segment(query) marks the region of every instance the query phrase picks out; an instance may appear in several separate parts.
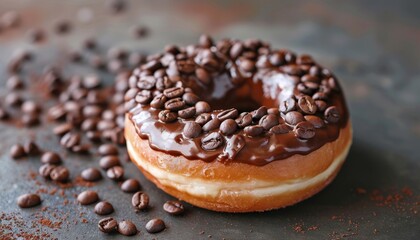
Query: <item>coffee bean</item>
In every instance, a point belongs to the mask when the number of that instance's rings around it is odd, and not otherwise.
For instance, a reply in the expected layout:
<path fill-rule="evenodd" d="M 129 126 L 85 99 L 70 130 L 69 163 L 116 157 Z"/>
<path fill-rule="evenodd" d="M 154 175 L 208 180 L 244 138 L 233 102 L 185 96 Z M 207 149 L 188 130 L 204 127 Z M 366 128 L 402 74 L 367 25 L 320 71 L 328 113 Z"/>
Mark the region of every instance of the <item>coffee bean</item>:
<path fill-rule="evenodd" d="M 19 144 L 16 144 L 12 146 L 10 150 L 10 156 L 14 159 L 16 159 L 24 157 L 26 155 L 25 152 L 24 148 Z"/>
<path fill-rule="evenodd" d="M 248 113 L 244 113 L 246 114 L 241 114 L 241 116 L 235 120 L 239 127 L 242 128 L 243 128 L 251 124 L 252 122 L 252 114 Z"/>
<path fill-rule="evenodd" d="M 224 141 L 222 136 L 220 133 L 216 132 L 212 132 L 204 137 L 201 141 L 202 147 L 203 149 L 209 151 L 214 150 L 218 148 L 223 145 Z"/>
<path fill-rule="evenodd" d="M 200 115 L 196 117 L 195 122 L 196 122 L 201 125 L 205 125 L 207 122 L 211 120 L 211 115 L 208 113 L 204 113 L 200 114 Z"/>
<path fill-rule="evenodd" d="M 112 217 L 108 217 L 108 218 L 101 219 L 98 223 L 98 226 L 99 230 L 105 233 L 112 233 L 117 231 L 118 225 L 117 221 L 113 218 Z"/>
<path fill-rule="evenodd" d="M 301 77 L 301 79 L 302 82 L 312 82 L 316 83 L 319 82 L 319 78 L 316 76 L 311 74 L 307 74 Z"/>
<path fill-rule="evenodd" d="M 198 101 L 195 105 L 196 109 L 196 113 L 199 114 L 203 113 L 207 113 L 211 111 L 211 107 L 210 106 L 207 102 L 203 101 Z"/>
<path fill-rule="evenodd" d="M 267 111 L 268 114 L 272 114 L 276 116 L 279 116 L 280 112 L 279 108 L 269 108 Z"/>
<path fill-rule="evenodd" d="M 191 106 L 196 104 L 199 100 L 199 97 L 196 95 L 192 93 L 185 93 L 182 97 L 186 104 L 191 105 Z"/>
<path fill-rule="evenodd" d="M 26 154 L 31 156 L 38 155 L 41 151 L 36 143 L 32 141 L 28 141 L 30 142 L 26 142 L 23 147 Z"/>
<path fill-rule="evenodd" d="M 272 114 L 267 114 L 260 119 L 259 124 L 260 125 L 265 129 L 268 130 L 272 127 L 278 124 L 279 124 L 279 120 L 277 116 Z"/>
<path fill-rule="evenodd" d="M 57 106 L 54 106 L 49 109 L 47 114 L 50 119 L 58 121 L 57 120 L 65 119 L 64 118 L 66 114 L 66 111 L 63 106 L 59 105 L 55 105 Z M 68 124 L 67 122 L 66 124 Z"/>
<path fill-rule="evenodd" d="M 220 126 L 220 130 L 223 134 L 228 136 L 233 134 L 237 129 L 237 125 L 235 121 L 236 120 L 231 119 L 227 119 L 223 121 Z"/>
<path fill-rule="evenodd" d="M 81 172 L 81 176 L 83 180 L 91 182 L 94 182 L 99 180 L 102 179 L 102 175 L 100 171 L 98 169 L 94 168 L 87 168 Z"/>
<path fill-rule="evenodd" d="M 230 51 L 230 57 L 233 59 L 235 59 L 242 54 L 243 48 L 243 44 L 240 42 L 235 43 L 231 48 Z"/>
<path fill-rule="evenodd" d="M 211 76 L 209 72 L 203 68 L 198 68 L 195 70 L 195 74 L 198 80 L 205 85 L 209 85 L 211 82 Z"/>
<path fill-rule="evenodd" d="M 106 173 L 108 178 L 109 178 L 116 181 L 121 180 L 124 176 L 124 169 L 120 166 L 116 166 L 109 168 Z"/>
<path fill-rule="evenodd" d="M 45 164 L 61 164 L 62 160 L 60 156 L 56 153 L 54 152 L 48 151 L 44 153 L 43 153 L 41 157 L 41 162 Z"/>
<path fill-rule="evenodd" d="M 181 110 L 178 111 L 178 116 L 185 119 L 191 118 L 195 116 L 196 112 L 196 111 L 195 107 L 191 107 Z"/>
<path fill-rule="evenodd" d="M 215 118 L 209 121 L 205 124 L 204 124 L 202 129 L 204 130 L 202 131 L 209 132 L 216 129 L 220 127 L 220 124 L 223 122 L 217 118 Z"/>
<path fill-rule="evenodd" d="M 125 192 L 130 193 L 137 192 L 141 187 L 141 186 L 138 180 L 134 179 L 126 179 L 121 185 L 121 190 Z"/>
<path fill-rule="evenodd" d="M 248 59 L 243 59 L 242 61 L 241 59 L 240 65 L 239 65 L 241 69 L 242 69 L 247 72 L 251 72 L 255 70 L 255 62 Z"/>
<path fill-rule="evenodd" d="M 274 126 L 271 128 L 269 132 L 273 134 L 283 134 L 288 133 L 290 129 L 289 128 L 286 124 L 281 124 Z"/>
<path fill-rule="evenodd" d="M 310 122 L 304 121 L 303 122 L 299 122 L 294 128 L 293 130 L 295 134 L 298 138 L 305 139 L 309 139 L 314 137 L 315 135 L 315 130 L 313 126 Z"/>
<path fill-rule="evenodd" d="M 68 180 L 70 174 L 68 169 L 62 166 L 58 166 L 51 170 L 50 174 L 50 178 L 55 181 L 62 182 L 64 182 Z"/>
<path fill-rule="evenodd" d="M 118 232 L 123 235 L 126 236 L 131 236 L 136 235 L 138 231 L 134 223 L 128 220 L 126 220 L 119 223 L 118 224 Z"/>
<path fill-rule="evenodd" d="M 29 208 L 34 207 L 41 204 L 41 198 L 36 194 L 26 194 L 19 196 L 17 199 L 17 203 L 19 207 L 24 208 Z"/>
<path fill-rule="evenodd" d="M 50 175 L 52 171 L 55 167 L 57 167 L 56 165 L 48 164 L 43 164 L 39 169 L 39 174 L 43 177 L 47 179 L 50 179 Z"/>
<path fill-rule="evenodd" d="M 6 106 L 15 107 L 21 105 L 22 101 L 23 101 L 19 94 L 15 92 L 10 92 L 12 93 L 7 94 L 5 98 L 4 97 L 4 102 Z"/>
<path fill-rule="evenodd" d="M 202 130 L 201 125 L 193 121 L 190 121 L 186 123 L 183 130 L 183 135 L 187 138 L 194 138 L 198 137 L 201 133 Z"/>
<path fill-rule="evenodd" d="M 179 215 L 183 213 L 184 211 L 184 207 L 182 203 L 178 201 L 167 201 L 163 206 L 163 210 L 172 215 Z"/>
<path fill-rule="evenodd" d="M 256 125 L 252 125 L 254 126 L 248 126 L 244 128 L 244 133 L 249 136 L 254 137 L 261 135 L 264 131 L 264 128 L 262 126 Z"/>
<path fill-rule="evenodd" d="M 304 117 L 303 116 L 300 112 L 294 111 L 290 111 L 292 112 L 288 112 L 285 116 L 285 120 L 288 124 L 293 125 L 295 125 L 300 122 L 304 121 Z"/>
<path fill-rule="evenodd" d="M 282 113 L 286 113 L 292 111 L 296 109 L 296 102 L 293 98 L 289 98 L 286 100 L 281 102 L 280 106 L 279 107 L 279 108 Z"/>
<path fill-rule="evenodd" d="M 119 156 L 109 155 L 107 156 L 105 156 L 100 159 L 99 164 L 101 168 L 106 170 L 110 168 L 115 166 L 119 166 L 120 165 L 120 161 L 118 157 Z"/>
<path fill-rule="evenodd" d="M 98 119 L 94 118 L 88 118 L 84 120 L 81 125 L 81 130 L 84 131 L 89 131 L 96 130 L 96 127 L 98 123 Z"/>
<path fill-rule="evenodd" d="M 317 107 L 313 99 L 309 96 L 302 96 L 298 101 L 298 105 L 301 110 L 305 113 L 308 114 L 312 114 L 316 113 L 317 109 Z"/>
<path fill-rule="evenodd" d="M 280 68 L 280 69 L 284 72 L 289 75 L 296 76 L 300 76 L 304 73 L 301 68 L 297 65 L 287 65 Z"/>
<path fill-rule="evenodd" d="M 77 196 L 77 201 L 82 205 L 89 205 L 94 203 L 98 201 L 99 200 L 99 196 L 98 196 L 97 192 L 91 190 L 87 190 L 82 192 Z"/>
<path fill-rule="evenodd" d="M 116 123 L 114 121 L 104 120 L 100 120 L 97 125 L 97 129 L 101 131 L 106 130 L 110 130 L 116 127 Z"/>
<path fill-rule="evenodd" d="M 321 100 L 316 100 L 315 103 L 317 107 L 317 110 L 320 112 L 324 112 L 327 107 L 327 103 L 325 101 Z"/>
<path fill-rule="evenodd" d="M 90 144 L 80 144 L 82 145 L 77 145 L 73 146 L 70 150 L 74 153 L 82 154 L 86 154 L 89 153 L 90 147 L 91 147 Z"/>
<path fill-rule="evenodd" d="M 8 89 L 13 90 L 19 89 L 23 88 L 24 84 L 22 79 L 17 75 L 13 75 L 7 79 L 6 86 Z"/>
<path fill-rule="evenodd" d="M 98 75 L 89 75 L 85 77 L 84 77 L 82 81 L 83 88 L 84 87 L 88 89 L 93 89 L 99 87 L 101 84 L 101 80 Z"/>
<path fill-rule="evenodd" d="M 152 92 L 148 90 L 141 90 L 143 91 L 138 92 L 135 98 L 135 101 L 141 104 L 148 104 L 152 99 Z"/>
<path fill-rule="evenodd" d="M 177 114 L 168 110 L 163 110 L 159 112 L 158 116 L 159 120 L 165 123 L 168 123 L 173 122 L 177 120 Z"/>
<path fill-rule="evenodd" d="M 333 106 L 329 106 L 325 111 L 324 116 L 327 121 L 327 122 L 332 123 L 337 123 L 340 119 L 340 112 L 339 112 L 337 107 Z"/>
<path fill-rule="evenodd" d="M 196 66 L 194 62 L 190 60 L 180 60 L 176 62 L 179 71 L 186 74 L 190 74 L 194 72 L 196 67 Z"/>
<path fill-rule="evenodd" d="M 86 132 L 86 137 L 93 142 L 99 142 L 101 138 L 101 132 L 97 131 L 90 131 Z"/>
<path fill-rule="evenodd" d="M 164 107 L 165 103 L 167 100 L 167 98 L 162 94 L 160 95 L 158 95 L 154 97 L 150 104 L 151 107 L 158 109 L 162 109 Z"/>
<path fill-rule="evenodd" d="M 174 98 L 165 102 L 164 107 L 165 105 L 165 109 L 172 111 L 177 111 L 183 109 L 185 106 L 185 102 L 180 98 Z"/>
<path fill-rule="evenodd" d="M 174 88 L 169 88 L 164 90 L 163 92 L 164 96 L 165 96 L 170 99 L 180 97 L 184 94 L 184 88 L 180 87 L 172 87 Z"/>
<path fill-rule="evenodd" d="M 28 127 L 36 125 L 39 123 L 39 118 L 38 114 L 34 113 L 24 113 L 21 118 L 24 125 Z"/>
<path fill-rule="evenodd" d="M 209 48 L 214 45 L 212 38 L 208 35 L 204 34 L 200 36 L 199 41 L 199 45 L 204 48 Z"/>
<path fill-rule="evenodd" d="M 286 62 L 285 58 L 285 54 L 281 52 L 275 52 L 277 53 L 273 53 L 270 57 L 269 60 L 271 64 L 275 66 L 279 66 L 285 63 Z"/>
<path fill-rule="evenodd" d="M 265 115 L 267 114 L 267 108 L 264 106 L 263 106 L 259 108 L 258 109 L 253 111 L 251 114 L 252 118 L 255 119 L 259 119 Z"/>
<path fill-rule="evenodd" d="M 116 145 L 114 144 L 106 143 L 108 144 L 103 144 L 99 146 L 98 151 L 98 152 L 101 156 L 110 155 L 117 155 L 118 153 L 118 149 Z"/>
<path fill-rule="evenodd" d="M 162 66 L 161 62 L 160 62 L 156 60 L 152 60 L 141 66 L 141 67 L 142 68 L 140 69 L 152 72 L 157 70 L 158 69 L 162 67 Z"/>
<path fill-rule="evenodd" d="M 323 120 L 319 117 L 312 115 L 307 115 L 303 117 L 305 118 L 305 120 L 309 122 L 316 128 L 321 128 L 325 126 L 325 124 Z"/>
<path fill-rule="evenodd" d="M 138 192 L 134 194 L 132 198 L 132 205 L 136 210 L 137 211 L 143 210 L 147 208 L 149 204 L 149 197 L 146 193 L 142 192 Z"/>
<path fill-rule="evenodd" d="M 112 204 L 106 201 L 101 201 L 96 204 L 94 208 L 94 212 L 99 215 L 106 215 L 110 214 L 114 212 L 114 209 Z"/>
<path fill-rule="evenodd" d="M 164 221 L 160 219 L 153 219 L 148 222 L 147 223 L 145 227 L 147 231 L 147 232 L 152 233 L 157 233 L 163 231 L 166 227 Z"/>
<path fill-rule="evenodd" d="M 138 86 L 141 89 L 148 90 L 152 89 L 155 86 L 156 82 L 156 78 L 152 76 L 145 76 L 140 78 L 137 84 L 137 88 Z"/>
<path fill-rule="evenodd" d="M 226 120 L 227 119 L 235 119 L 238 115 L 239 114 L 237 109 L 233 108 L 229 109 L 228 109 L 221 112 L 217 114 L 217 118 L 222 121 Z"/>
<path fill-rule="evenodd" d="M 81 137 L 79 133 L 76 133 L 68 132 L 61 138 L 60 143 L 63 147 L 68 148 L 68 149 L 73 147 L 79 144 L 81 140 Z"/>

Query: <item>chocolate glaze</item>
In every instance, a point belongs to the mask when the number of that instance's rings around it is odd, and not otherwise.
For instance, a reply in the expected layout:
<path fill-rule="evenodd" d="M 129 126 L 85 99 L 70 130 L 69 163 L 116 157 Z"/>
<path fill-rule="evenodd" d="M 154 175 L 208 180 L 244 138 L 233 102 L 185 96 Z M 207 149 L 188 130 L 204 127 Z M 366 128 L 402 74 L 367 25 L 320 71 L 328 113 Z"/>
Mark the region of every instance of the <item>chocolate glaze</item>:
<path fill-rule="evenodd" d="M 308 139 L 299 139 L 292 130 L 294 126 L 290 126 L 291 131 L 284 134 L 272 134 L 267 131 L 257 137 L 248 137 L 241 128 L 233 136 L 223 136 L 224 140 L 223 146 L 211 151 L 206 151 L 202 148 L 201 137 L 189 139 L 182 134 L 185 123 L 194 119 L 179 119 L 172 123 L 164 123 L 158 120 L 159 110 L 146 105 L 137 105 L 129 111 L 129 118 L 135 125 L 137 132 L 142 139 L 148 139 L 151 149 L 176 156 L 181 155 L 191 160 L 201 160 L 207 162 L 218 160 L 226 163 L 237 162 L 261 166 L 277 160 L 285 159 L 295 154 L 306 155 L 328 143 L 337 139 L 341 128 L 345 127 L 349 118 L 345 101 L 338 82 L 336 89 L 330 92 L 326 101 L 329 106 L 337 106 L 341 117 L 337 123 L 328 123 L 322 128 L 315 128 L 315 137 Z M 278 67 L 271 67 L 258 70 L 251 74 L 244 74 L 239 71 L 234 60 L 225 65 L 232 65 L 214 76 L 210 85 L 205 86 L 189 76 L 188 81 L 183 81 L 183 86 L 188 87 L 203 100 L 208 102 L 213 109 L 227 109 L 232 107 L 237 108 L 239 112 L 256 110 L 260 105 L 269 108 L 278 108 L 281 102 L 293 96 L 298 97 L 299 93 L 296 86 L 301 82 L 298 77 L 287 74 Z M 231 79 L 235 77 L 234 74 L 240 74 L 244 81 L 240 84 L 234 84 Z M 318 112 L 314 115 L 324 119 L 323 112 Z M 215 110 L 211 114 L 214 119 L 219 111 Z M 324 78 L 332 75 L 328 71 Z M 282 112 L 280 120 L 284 124 Z"/>

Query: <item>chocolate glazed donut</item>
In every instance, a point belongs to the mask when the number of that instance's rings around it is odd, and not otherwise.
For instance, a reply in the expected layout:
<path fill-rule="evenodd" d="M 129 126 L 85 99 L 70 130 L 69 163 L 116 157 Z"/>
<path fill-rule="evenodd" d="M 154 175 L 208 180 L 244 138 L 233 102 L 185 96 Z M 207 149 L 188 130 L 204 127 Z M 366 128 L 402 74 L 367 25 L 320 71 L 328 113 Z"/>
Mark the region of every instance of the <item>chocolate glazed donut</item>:
<path fill-rule="evenodd" d="M 272 49 L 268 44 L 259 40 L 240 41 L 227 39 L 215 42 L 208 36 L 202 35 L 198 44 L 185 47 L 167 46 L 164 53 L 149 56 L 148 62 L 135 69 L 129 80 L 130 87 L 125 96 L 127 113 L 125 135 L 130 156 L 147 178 L 169 194 L 198 206 L 216 211 L 237 212 L 263 211 L 291 205 L 313 195 L 329 184 L 338 172 L 346 156 L 351 143 L 352 133 L 348 112 L 342 91 L 336 78 L 330 71 L 320 66 L 308 55 L 297 55 L 289 51 Z"/>

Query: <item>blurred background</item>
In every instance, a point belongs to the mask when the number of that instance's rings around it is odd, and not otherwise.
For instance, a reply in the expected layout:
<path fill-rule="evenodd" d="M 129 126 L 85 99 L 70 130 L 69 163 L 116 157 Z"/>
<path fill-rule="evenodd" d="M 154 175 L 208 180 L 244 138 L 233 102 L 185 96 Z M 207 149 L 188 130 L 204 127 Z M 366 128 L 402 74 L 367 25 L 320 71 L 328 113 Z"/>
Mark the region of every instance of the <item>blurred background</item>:
<path fill-rule="evenodd" d="M 397 1 L 390 0 L 374 1 L 355 0 L 351 1 L 315 0 L 282 1 L 270 0 L 253 1 L 249 0 L 225 1 L 221 0 L 205 1 L 189 0 L 167 1 L 162 0 L 136 1 L 109 1 L 76 0 L 68 1 L 44 0 L 1 0 L 0 5 L 0 74 L 0 95 L 4 97 L 8 61 L 17 51 L 27 50 L 37 54 L 33 64 L 34 71 L 40 71 L 52 62 L 62 63 L 69 52 L 78 51 L 83 54 L 87 39 L 94 39 L 103 50 L 116 47 L 143 54 L 156 53 L 169 43 L 184 45 L 196 43 L 201 33 L 208 33 L 217 40 L 223 38 L 259 38 L 271 43 L 273 47 L 290 49 L 299 54 L 307 53 L 313 55 L 317 62 L 334 71 L 344 88 L 354 126 L 355 139 L 348 161 L 336 182 L 319 196 L 308 202 L 320 207 L 306 207 L 261 215 L 262 221 L 287 217 L 287 221 L 275 226 L 287 230 L 294 221 L 324 222 L 335 211 L 359 218 L 370 218 L 362 214 L 374 207 L 349 194 L 359 185 L 368 189 L 410 186 L 417 195 L 420 189 L 420 162 L 418 149 L 420 141 L 420 1 L 413 0 Z M 402 239 L 412 239 L 419 234 L 417 213 L 409 217 L 390 211 L 368 221 L 375 227 L 360 227 L 360 237 L 375 235 L 373 229 L 379 229 L 379 239 L 391 239 L 406 233 Z M 234 231 L 250 228 L 246 219 L 255 215 L 229 218 L 205 212 L 200 217 L 215 217 L 214 221 L 207 221 L 208 229 L 218 229 L 217 219 L 231 224 L 225 236 L 246 236 Z M 256 238 L 263 236 L 269 237 L 280 236 L 306 239 L 295 232 L 272 234 L 254 219 L 252 227 Z M 311 236 L 322 238 L 326 236 L 324 231 L 339 231 L 327 222 L 320 231 Z M 336 202 L 330 200 L 333 192 L 340 194 Z M 92 71 L 80 66 L 76 71 L 85 72 Z M 209 230 L 214 236 L 222 238 L 216 231 Z M 322 214 L 320 210 L 332 213 L 327 216 Z"/>

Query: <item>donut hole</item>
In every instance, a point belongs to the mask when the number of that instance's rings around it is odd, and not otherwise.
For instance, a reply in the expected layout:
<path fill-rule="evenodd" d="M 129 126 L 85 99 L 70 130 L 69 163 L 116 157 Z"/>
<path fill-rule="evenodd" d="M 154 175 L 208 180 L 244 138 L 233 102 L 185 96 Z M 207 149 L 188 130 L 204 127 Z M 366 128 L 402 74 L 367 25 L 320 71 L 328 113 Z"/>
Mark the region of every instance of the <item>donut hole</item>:
<path fill-rule="evenodd" d="M 232 83 L 230 76 L 227 74 L 223 74 L 216 77 L 209 84 L 205 85 L 198 81 L 189 81 L 186 85 L 192 89 L 194 93 L 198 95 L 202 101 L 205 101 L 209 103 L 213 110 L 235 108 L 240 112 L 250 112 L 262 106 L 269 108 L 278 108 L 281 101 L 288 98 L 293 94 L 294 82 L 295 80 L 289 76 L 279 72 L 273 72 L 270 78 L 267 78 L 263 81 L 259 80 L 255 81 L 248 77 L 242 84 L 238 86 Z"/>

